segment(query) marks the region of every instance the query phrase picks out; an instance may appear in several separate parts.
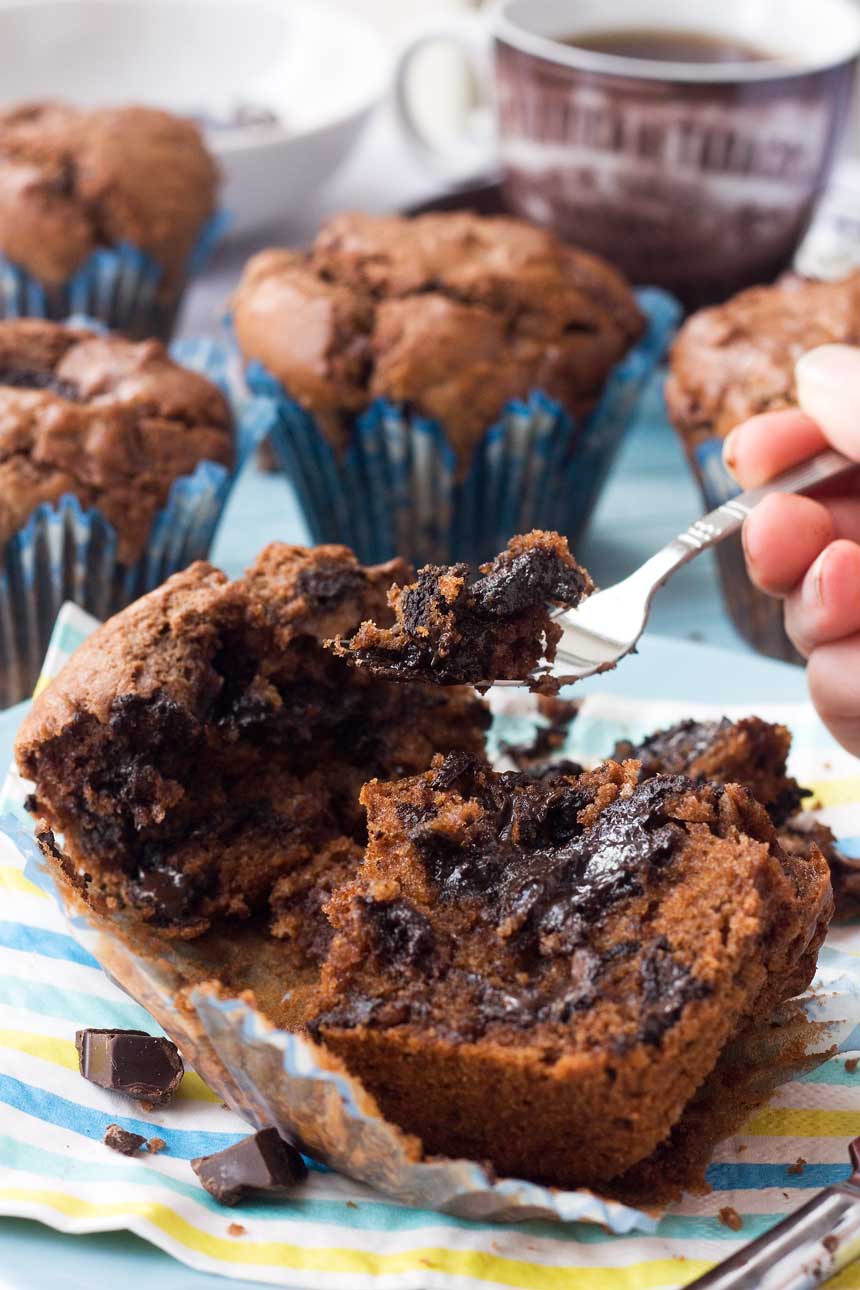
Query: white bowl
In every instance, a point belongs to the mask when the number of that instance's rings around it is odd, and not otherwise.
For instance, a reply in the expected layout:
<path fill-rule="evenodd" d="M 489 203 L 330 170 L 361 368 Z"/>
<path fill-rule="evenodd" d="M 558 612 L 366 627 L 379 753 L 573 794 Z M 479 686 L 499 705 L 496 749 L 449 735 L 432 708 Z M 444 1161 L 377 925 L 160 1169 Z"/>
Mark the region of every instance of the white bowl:
<path fill-rule="evenodd" d="M 370 113 L 387 90 L 389 66 L 382 40 L 367 24 L 325 0 L 0 0 L 0 98 L 6 104 L 49 97 L 84 105 L 142 103 L 216 119 L 220 125 L 206 127 L 207 141 L 222 165 L 225 181 L 223 204 L 232 216 L 232 233 L 243 234 L 268 223 L 284 220 L 328 177 L 347 154 Z M 227 125 L 241 105 L 270 111 L 278 119 L 273 124 Z"/>

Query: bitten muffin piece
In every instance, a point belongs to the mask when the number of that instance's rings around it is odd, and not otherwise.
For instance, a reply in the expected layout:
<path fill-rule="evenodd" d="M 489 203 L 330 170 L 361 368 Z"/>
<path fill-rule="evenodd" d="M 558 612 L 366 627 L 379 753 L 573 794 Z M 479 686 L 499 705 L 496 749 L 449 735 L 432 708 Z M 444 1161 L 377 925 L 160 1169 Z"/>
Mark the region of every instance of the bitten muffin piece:
<path fill-rule="evenodd" d="M 355 626 L 367 614 L 384 615 L 386 588 L 411 572 L 397 561 L 365 570 L 345 547 L 299 548 L 275 543 L 265 549 L 248 572 L 234 583 L 208 564 L 197 563 L 110 620 L 93 634 L 35 703 L 16 741 L 18 766 L 36 784 L 31 809 L 50 829 L 62 832 L 69 863 L 90 900 L 188 938 L 219 921 L 274 916 L 274 934 L 322 949 L 328 936 L 314 891 L 334 875 L 340 880 L 358 860 L 366 830 L 358 792 L 369 775 L 397 777 L 424 769 L 438 748 L 481 751 L 489 714 L 473 692 L 395 685 L 355 671 L 323 649 L 322 639 Z M 318 927 L 301 927 L 301 912 Z"/>
<path fill-rule="evenodd" d="M 117 530 L 119 560 L 131 564 L 145 547 L 156 512 L 166 503 L 174 479 L 191 474 L 203 459 L 233 466 L 233 418 L 228 402 L 214 383 L 174 362 L 159 341 L 132 342 L 117 335 L 104 335 L 47 321 L 26 319 L 0 322 L 0 545 L 23 525 L 40 502 L 55 503 L 65 494 L 74 494 L 85 508 L 97 507 Z"/>
<path fill-rule="evenodd" d="M 392 587 L 387 599 L 396 621 L 390 629 L 366 620 L 351 637 L 339 637 L 330 643 L 333 652 L 376 674 L 394 679 L 423 680 L 443 685 L 488 682 L 499 679 L 528 679 L 543 657 L 551 663 L 563 629 L 551 619 L 551 606 L 574 607 L 594 589 L 588 573 L 571 557 L 565 537 L 536 530 L 526 535 L 514 537 L 500 556 L 476 570 L 463 563 L 447 567 L 425 565 L 414 584 Z"/>
<path fill-rule="evenodd" d="M 709 436 L 725 437 L 735 426 L 754 414 L 796 406 L 794 364 L 808 350 L 826 343 L 860 344 L 860 270 L 840 282 L 811 281 L 790 275 L 769 286 L 751 288 L 714 307 L 698 311 L 682 327 L 672 351 L 666 394 L 671 419 L 692 446 Z"/>
<path fill-rule="evenodd" d="M 769 723 L 753 716 L 733 722 L 725 718 L 709 721 L 684 720 L 666 729 L 655 732 L 636 745 L 629 741 L 618 741 L 611 755 L 614 760 L 633 759 L 640 763 L 640 780 L 659 774 L 683 774 L 698 782 L 709 781 L 743 784 L 767 810 L 775 826 L 779 826 L 798 811 L 806 792 L 786 770 L 792 735 L 784 725 Z"/>
<path fill-rule="evenodd" d="M 727 719 L 701 722 L 687 720 L 653 734 L 635 746 L 629 740 L 617 743 L 611 757 L 617 760 L 631 758 L 641 762 L 640 780 L 659 774 L 685 774 L 698 781 L 735 782 L 743 784 L 766 809 L 777 829 L 781 846 L 790 855 L 806 855 L 813 847 L 822 853 L 829 864 L 838 915 L 843 916 L 856 912 L 860 891 L 860 868 L 841 852 L 830 827 L 799 810 L 808 792 L 786 771 L 792 736 L 785 726 L 750 717 L 733 723 Z"/>
<path fill-rule="evenodd" d="M 248 263 L 233 302 L 236 333 L 245 359 L 260 361 L 314 417 L 337 449 L 349 443 L 353 417 L 378 396 L 409 405 L 443 425 L 464 472 L 476 444 L 509 401 L 539 389 L 561 402 L 572 415 L 585 414 L 596 404 L 611 369 L 642 333 L 643 321 L 627 283 L 608 263 L 565 244 L 549 232 L 513 218 L 485 218 L 469 213 L 441 213 L 409 218 L 343 214 L 324 223 L 309 251 L 267 250 Z"/>
<path fill-rule="evenodd" d="M 0 112 L 0 253 L 48 285 L 65 283 L 96 249 L 128 243 L 147 253 L 162 271 L 160 290 L 169 292 L 182 277 L 202 227 L 215 208 L 219 177 L 217 168 L 193 122 L 153 108 L 134 106 L 85 110 L 61 103 L 33 103 Z"/>
<path fill-rule="evenodd" d="M 420 776 L 395 784 L 369 783 L 361 794 L 368 813 L 369 846 L 358 878 L 337 891 L 326 909 L 336 931 L 323 972 L 319 1011 L 310 1024 L 311 1034 L 337 1054 L 374 1095 L 386 1117 L 421 1138 L 425 1152 L 489 1160 L 497 1171 L 565 1186 L 602 1184 L 649 1154 L 673 1126 L 738 1027 L 806 987 L 833 907 L 826 865 L 818 853 L 792 860 L 783 855 L 766 813 L 741 786 L 696 784 L 683 776 L 658 777 L 637 785 L 637 766 L 607 763 L 594 772 L 544 785 L 519 774 L 495 774 L 468 755 L 451 754 Z"/>

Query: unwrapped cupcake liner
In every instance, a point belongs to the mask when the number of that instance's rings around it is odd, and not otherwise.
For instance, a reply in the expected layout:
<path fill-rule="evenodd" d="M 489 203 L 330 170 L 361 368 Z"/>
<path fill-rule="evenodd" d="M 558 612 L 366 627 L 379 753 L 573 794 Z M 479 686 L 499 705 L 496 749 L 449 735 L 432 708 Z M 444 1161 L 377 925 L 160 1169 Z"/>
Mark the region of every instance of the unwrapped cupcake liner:
<path fill-rule="evenodd" d="M 270 428 L 273 416 L 270 403 L 254 398 L 239 399 L 231 372 L 231 355 L 225 347 L 207 339 L 189 339 L 170 347 L 173 359 L 217 383 L 231 402 L 236 425 L 234 470 L 210 461 L 201 461 L 191 475 L 175 479 L 165 504 L 156 514 L 145 551 L 130 565 L 119 562 L 117 531 L 97 508 L 85 509 L 74 495 L 64 495 L 56 505 L 43 503 L 35 509 L 24 526 L 9 539 L 0 557 L 0 708 L 25 698 L 35 685 L 57 614 L 65 601 L 72 601 L 100 619 L 111 615 L 194 561 L 206 558 L 230 491 L 245 461 Z"/>
<path fill-rule="evenodd" d="M 73 315 L 85 315 L 136 339 L 156 338 L 170 340 L 185 285 L 183 280 L 168 297 L 159 291 L 163 270 L 148 254 L 127 243 L 95 250 L 67 282 L 59 285 L 47 285 L 22 267 L 0 256 L 0 319 L 31 317 L 62 321 Z M 186 279 L 199 273 L 229 224 L 229 217 L 222 211 L 214 214 L 204 226 L 186 265 Z"/>
<path fill-rule="evenodd" d="M 293 484 L 314 542 L 347 543 L 366 564 L 400 555 L 418 563 L 490 559 L 514 534 L 538 527 L 556 530 L 575 540 L 587 520 L 642 391 L 661 360 L 681 313 L 676 300 L 657 288 L 643 288 L 636 295 L 647 322 L 644 336 L 612 370 L 596 410 L 577 420 L 539 390 L 509 404 L 479 444 L 465 478 L 458 477 L 457 459 L 442 426 L 405 406 L 379 398 L 357 417 L 348 449 L 339 456 L 312 417 L 258 361 L 249 364 L 246 375 L 251 390 L 272 400 L 278 412 L 271 440 L 283 468 Z"/>
<path fill-rule="evenodd" d="M 717 544 L 716 555 L 724 600 L 736 629 L 756 650 L 768 656 L 788 662 L 799 663 L 803 661 L 785 632 L 782 603 L 758 590 L 751 581 L 747 572 L 741 538 L 738 534 Z M 740 493 L 740 488 L 723 463 L 723 439 L 712 436 L 698 442 L 688 450 L 688 456 L 701 490 L 706 510 L 713 510 Z"/>

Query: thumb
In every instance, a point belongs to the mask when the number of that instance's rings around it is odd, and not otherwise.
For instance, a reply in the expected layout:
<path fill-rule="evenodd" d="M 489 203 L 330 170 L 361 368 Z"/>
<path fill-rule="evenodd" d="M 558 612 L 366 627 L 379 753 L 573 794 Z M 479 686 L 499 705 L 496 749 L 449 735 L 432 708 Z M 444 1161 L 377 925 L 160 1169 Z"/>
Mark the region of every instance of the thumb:
<path fill-rule="evenodd" d="M 817 423 L 832 445 L 853 460 L 860 461 L 860 349 L 849 345 L 829 344 L 810 350 L 798 360 L 795 370 L 798 403 L 805 413 Z"/>

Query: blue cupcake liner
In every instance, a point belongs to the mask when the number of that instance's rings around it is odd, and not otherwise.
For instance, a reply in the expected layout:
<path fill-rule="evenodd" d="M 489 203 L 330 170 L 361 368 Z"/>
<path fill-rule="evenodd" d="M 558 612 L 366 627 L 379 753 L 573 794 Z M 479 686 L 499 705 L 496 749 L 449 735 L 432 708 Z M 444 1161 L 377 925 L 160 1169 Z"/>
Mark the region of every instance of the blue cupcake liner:
<path fill-rule="evenodd" d="M 232 356 L 224 346 L 206 338 L 180 341 L 170 349 L 175 360 L 217 383 L 231 403 L 236 424 L 235 469 L 202 460 L 191 475 L 174 480 L 164 507 L 156 513 L 145 552 L 131 566 L 119 562 L 117 531 L 97 508 L 85 509 L 75 495 L 64 495 L 56 505 L 43 503 L 34 510 L 26 524 L 11 537 L 0 557 L 0 707 L 10 706 L 32 692 L 58 611 L 65 601 L 73 601 L 98 618 L 105 618 L 162 583 L 170 575 L 207 556 L 231 489 L 244 463 L 271 428 L 274 413 L 269 402 L 254 398 L 238 398 Z"/>
<path fill-rule="evenodd" d="M 462 559 L 474 562 L 492 557 L 513 534 L 537 527 L 554 529 L 575 540 L 587 520 L 625 429 L 630 425 L 639 396 L 661 360 L 680 316 L 680 307 L 671 295 L 652 287 L 636 292 L 648 325 L 641 340 L 612 370 L 597 408 L 585 418 L 573 419 L 558 403 L 539 391 L 509 403 L 479 445 L 465 479 L 457 476 L 457 459 L 441 425 L 403 406 L 379 398 L 357 417 L 348 450 L 338 456 L 312 417 L 258 361 L 249 364 L 245 377 L 254 393 L 271 400 L 278 413 L 271 438 L 280 463 L 293 484 L 314 542 L 345 542 L 364 562 L 375 563 L 399 554 L 418 564 Z"/>
<path fill-rule="evenodd" d="M 58 286 L 45 284 L 22 267 L 0 255 L 0 319 L 34 317 L 62 321 L 73 315 L 85 315 L 138 339 L 154 336 L 169 340 L 184 287 L 184 281 L 168 299 L 159 294 L 162 271 L 159 265 L 143 251 L 125 242 L 113 247 L 96 249 L 68 281 Z M 205 224 L 186 265 L 186 278 L 198 274 L 229 224 L 227 212 L 216 212 Z"/>

